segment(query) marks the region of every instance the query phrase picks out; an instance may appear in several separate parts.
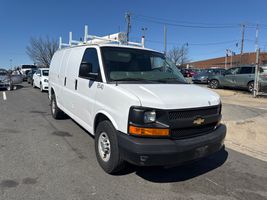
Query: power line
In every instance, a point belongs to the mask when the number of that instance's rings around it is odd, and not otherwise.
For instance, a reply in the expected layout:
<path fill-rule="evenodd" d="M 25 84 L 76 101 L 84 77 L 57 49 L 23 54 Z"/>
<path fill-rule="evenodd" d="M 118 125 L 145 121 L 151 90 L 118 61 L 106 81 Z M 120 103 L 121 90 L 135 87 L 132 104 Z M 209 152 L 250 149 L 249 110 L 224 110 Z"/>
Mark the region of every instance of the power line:
<path fill-rule="evenodd" d="M 217 29 L 234 28 L 238 28 L 239 26 L 239 24 L 211 24 L 197 23 L 181 21 L 169 20 L 158 18 L 143 16 L 139 15 L 133 15 L 133 20 L 139 21 L 143 22 L 146 21 L 154 23 L 166 25 L 173 26 L 188 28 L 199 28 L 206 29 L 204 28 L 211 29 Z"/>
<path fill-rule="evenodd" d="M 236 23 L 210 23 L 198 22 L 186 21 L 176 20 L 163 18 L 153 17 L 144 15 L 136 14 L 132 14 L 136 17 L 148 19 L 152 19 L 162 21 L 172 22 L 186 24 L 190 24 L 194 25 L 198 24 L 199 25 L 216 26 L 235 26 L 240 24 Z"/>
<path fill-rule="evenodd" d="M 194 43 L 186 42 L 187 45 L 188 43 L 188 46 L 209 46 L 213 45 L 228 44 L 235 44 L 239 41 L 237 40 L 231 40 L 227 41 L 214 42 L 202 43 Z M 156 43 L 163 44 L 163 42 L 162 41 L 154 40 L 147 39 L 146 41 L 152 43 Z M 181 45 L 185 43 L 167 42 L 167 44 L 177 45 Z"/>

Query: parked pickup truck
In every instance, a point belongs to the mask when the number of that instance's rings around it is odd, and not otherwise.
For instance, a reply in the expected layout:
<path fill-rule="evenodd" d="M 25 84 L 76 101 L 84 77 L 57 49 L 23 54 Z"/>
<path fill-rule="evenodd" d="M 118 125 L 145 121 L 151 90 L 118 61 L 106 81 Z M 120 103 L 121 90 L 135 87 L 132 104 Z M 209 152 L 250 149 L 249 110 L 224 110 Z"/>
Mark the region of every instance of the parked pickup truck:
<path fill-rule="evenodd" d="M 68 115 L 95 137 L 95 152 L 100 166 L 108 173 L 115 173 L 123 168 L 125 161 L 136 165 L 145 166 L 176 165 L 208 156 L 218 151 L 222 148 L 226 132 L 226 126 L 220 123 L 222 106 L 219 95 L 207 89 L 187 83 L 183 76 L 174 64 L 169 61 L 162 53 L 145 48 L 127 45 L 104 43 L 97 44 L 90 43 L 60 49 L 54 55 L 51 62 L 49 77 L 49 97 L 51 101 L 51 114 L 56 119 L 62 118 L 63 113 Z"/>

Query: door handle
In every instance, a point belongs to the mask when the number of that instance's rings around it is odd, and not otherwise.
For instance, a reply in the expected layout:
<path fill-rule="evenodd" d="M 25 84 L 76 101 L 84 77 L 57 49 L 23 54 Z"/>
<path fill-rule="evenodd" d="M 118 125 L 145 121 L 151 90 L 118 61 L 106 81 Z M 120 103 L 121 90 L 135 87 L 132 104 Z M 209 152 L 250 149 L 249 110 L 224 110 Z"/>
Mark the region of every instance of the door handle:
<path fill-rule="evenodd" d="M 78 80 L 76 78 L 75 80 L 75 90 L 77 90 L 77 84 Z"/>
<path fill-rule="evenodd" d="M 66 86 L 66 82 L 67 78 L 65 76 L 64 82 L 64 86 Z"/>

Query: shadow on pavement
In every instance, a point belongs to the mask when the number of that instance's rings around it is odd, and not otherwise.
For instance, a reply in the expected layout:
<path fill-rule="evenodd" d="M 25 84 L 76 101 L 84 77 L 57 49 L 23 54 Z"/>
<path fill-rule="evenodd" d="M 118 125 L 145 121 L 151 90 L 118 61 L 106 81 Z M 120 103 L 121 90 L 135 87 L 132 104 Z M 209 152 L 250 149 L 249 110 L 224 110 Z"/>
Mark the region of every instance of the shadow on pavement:
<path fill-rule="evenodd" d="M 144 179 L 151 182 L 162 183 L 180 182 L 183 181 L 188 180 L 206 173 L 215 169 L 219 167 L 224 164 L 228 157 L 228 152 L 224 149 L 226 148 L 222 148 L 220 151 L 210 156 L 211 157 L 204 158 L 198 161 L 184 165 L 169 168 L 159 167 L 139 167 L 131 165 L 127 166 L 124 171 L 116 175 L 124 175 L 132 173 L 134 173 Z"/>

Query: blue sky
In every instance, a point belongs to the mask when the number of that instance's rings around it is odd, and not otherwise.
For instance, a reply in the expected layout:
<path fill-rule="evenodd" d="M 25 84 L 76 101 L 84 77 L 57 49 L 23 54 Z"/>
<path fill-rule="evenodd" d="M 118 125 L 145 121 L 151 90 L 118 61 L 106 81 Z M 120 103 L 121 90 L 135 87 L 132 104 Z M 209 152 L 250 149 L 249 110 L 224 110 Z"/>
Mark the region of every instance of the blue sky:
<path fill-rule="evenodd" d="M 267 50 L 267 1 L 263 0 L 253 0 L 248 1 L 242 0 L 226 0 L 222 1 L 208 0 L 188 0 L 184 1 L 174 0 L 156 1 L 158 0 L 125 0 L 121 1 L 117 0 L 78 0 L 74 1 L 54 0 L 47 0 L 43 1 L 35 0 L 0 0 L 0 67 L 8 68 L 16 65 L 33 63 L 26 54 L 25 49 L 31 37 L 50 37 L 56 39 L 61 35 L 66 42 L 68 39 L 68 32 L 72 30 L 74 38 L 78 39 L 83 36 L 83 28 L 86 23 L 89 27 L 89 34 L 104 35 L 126 30 L 125 14 L 128 10 L 132 15 L 132 29 L 130 35 L 131 41 L 138 41 L 142 34 L 142 27 L 148 28 L 145 34 L 147 39 L 146 46 L 163 52 L 163 26 L 167 23 L 167 33 L 168 49 L 188 43 L 189 53 L 190 60 L 198 60 L 220 56 L 224 56 L 225 49 L 229 48 L 236 52 L 240 52 L 240 46 L 236 48 L 235 43 L 240 42 L 241 34 L 241 30 L 239 24 L 244 23 L 248 26 L 245 30 L 245 44 L 244 48 L 245 52 L 255 50 L 255 24 L 260 23 L 259 39 L 259 43 L 262 50 Z"/>

